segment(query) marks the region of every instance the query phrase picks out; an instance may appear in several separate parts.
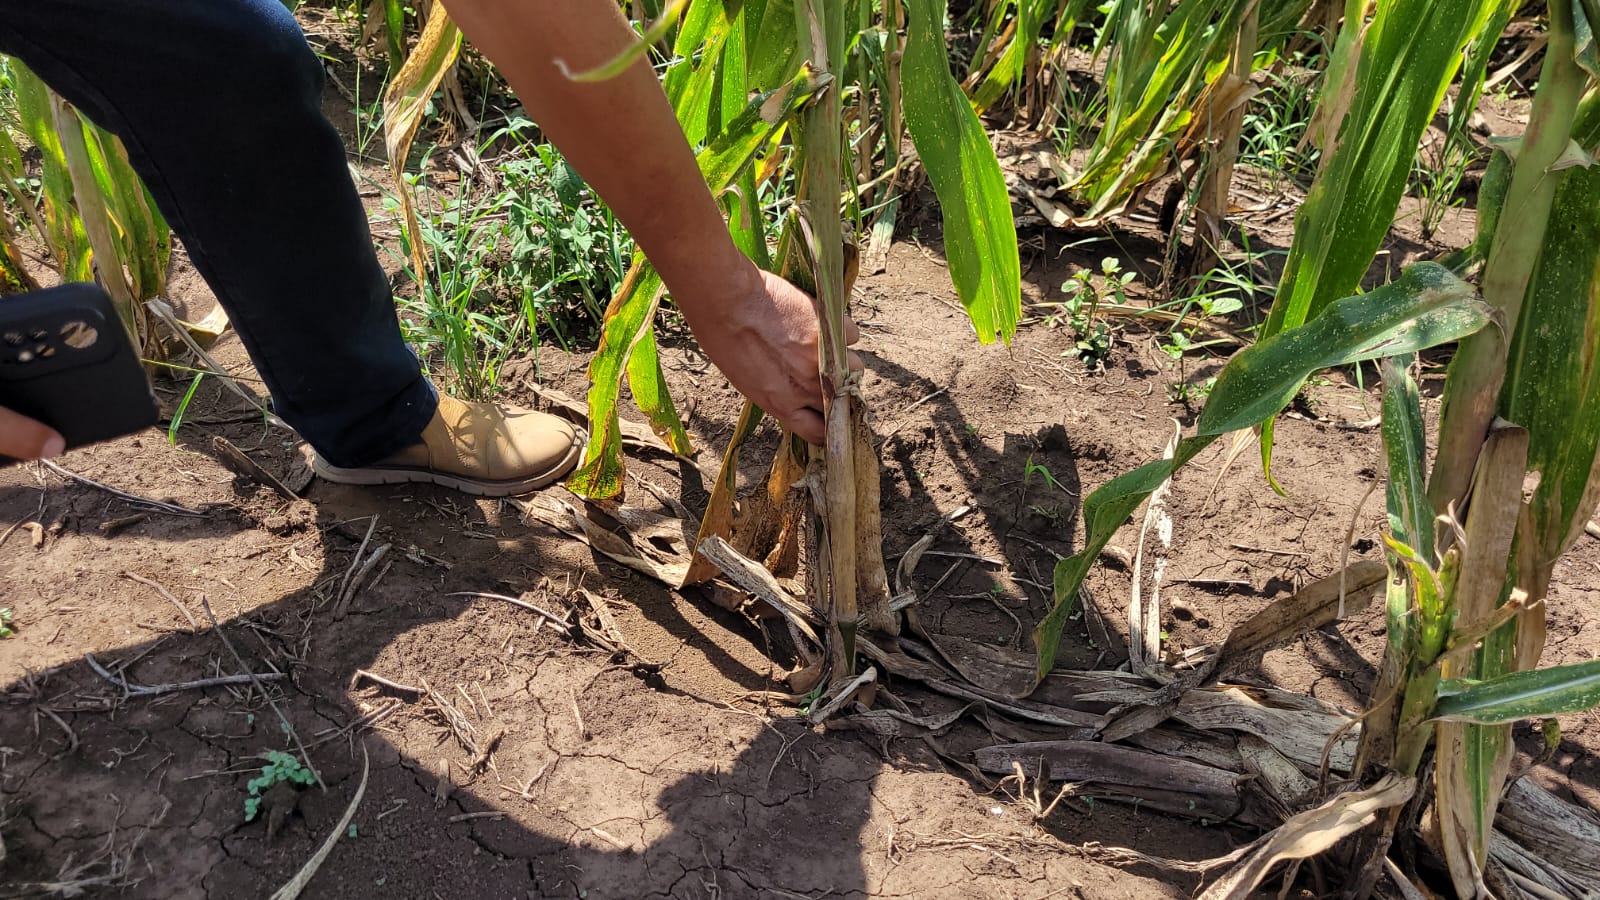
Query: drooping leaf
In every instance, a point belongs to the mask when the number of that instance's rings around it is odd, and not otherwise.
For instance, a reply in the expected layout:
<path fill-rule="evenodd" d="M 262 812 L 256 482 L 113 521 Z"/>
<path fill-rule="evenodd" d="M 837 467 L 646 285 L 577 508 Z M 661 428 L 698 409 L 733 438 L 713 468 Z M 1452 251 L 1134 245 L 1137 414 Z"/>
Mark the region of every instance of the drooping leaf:
<path fill-rule="evenodd" d="M 580 71 L 573 71 L 565 60 L 558 58 L 553 61 L 563 76 L 574 82 L 589 83 L 604 81 L 618 76 L 647 55 L 652 45 L 668 36 L 676 25 L 689 0 L 670 0 L 655 20 L 643 26 L 639 40 L 632 42 L 622 51 L 607 61 Z"/>
<path fill-rule="evenodd" d="M 73 183 L 55 124 L 50 92 L 43 82 L 18 60 L 13 59 L 9 62 L 21 125 L 41 157 L 41 203 L 47 234 L 43 236 L 59 263 L 62 279 L 66 281 L 89 281 L 94 277 L 90 264 L 90 243 L 74 203 Z"/>
<path fill-rule="evenodd" d="M 1361 36 L 1350 83 L 1330 81 L 1318 105 L 1348 106 L 1348 111 L 1322 112 L 1325 146 L 1322 164 L 1296 217 L 1294 237 L 1279 288 L 1262 335 L 1270 336 L 1315 318 L 1331 301 L 1357 290 L 1394 218 L 1422 135 L 1460 65 L 1462 47 L 1481 30 L 1496 0 L 1400 0 L 1378 4 L 1370 24 L 1362 15 L 1346 17 L 1343 30 L 1358 30 Z M 1272 423 L 1265 423 L 1261 438 L 1262 465 L 1271 481 Z"/>
<path fill-rule="evenodd" d="M 622 436 L 617 406 L 622 378 L 634 349 L 649 331 L 664 287 L 660 278 L 640 253 L 635 255 L 632 265 L 606 311 L 599 347 L 591 361 L 588 374 L 592 384 L 588 397 L 590 413 L 590 433 L 583 463 L 568 480 L 568 489 L 581 496 L 600 499 L 613 497 L 623 491 Z"/>
<path fill-rule="evenodd" d="M 383 95 L 385 146 L 410 246 L 414 277 L 421 283 L 426 282 L 428 270 L 423 239 L 405 172 L 411 144 L 424 116 L 430 98 L 459 55 L 463 37 L 444 8 L 440 6 L 435 9 L 411 53 L 389 83 Z"/>
<path fill-rule="evenodd" d="M 130 272 L 135 299 L 141 301 L 164 294 L 171 244 L 171 232 L 142 182 L 133 169 L 121 140 L 84 119 L 84 127 L 95 175 L 109 212 L 120 233 L 124 262 Z"/>
<path fill-rule="evenodd" d="M 631 383 L 652 393 L 652 427 L 673 436 L 674 451 L 686 453 L 691 449 L 663 385 L 659 382 L 659 364 L 643 365 L 636 374 L 631 358 L 651 327 L 664 285 L 642 254 L 638 254 L 603 319 L 601 342 L 588 368 L 592 386 L 589 393 L 590 437 L 583 463 L 568 482 L 569 489 L 581 496 L 597 499 L 613 497 L 623 489 L 622 439 L 617 407 L 622 374 L 628 371 Z M 791 114 L 829 80 L 803 68 L 784 88 L 753 97 L 739 116 L 698 155 L 697 162 L 711 192 L 721 196 L 743 175 L 770 137 L 784 126 Z M 646 353 L 653 358 L 654 340 L 650 336 Z"/>
<path fill-rule="evenodd" d="M 906 124 L 938 198 L 943 218 L 945 254 L 957 293 L 981 341 L 988 344 L 998 336 L 1008 344 L 1020 318 L 1020 261 L 1008 191 L 993 148 L 981 124 L 951 72 L 944 36 L 945 0 L 907 0 L 907 40 L 902 64 L 903 100 Z"/>
<path fill-rule="evenodd" d="M 1084 499 L 1082 516 L 1086 533 L 1083 551 L 1058 563 L 1054 579 L 1054 608 L 1034 631 L 1041 680 L 1053 666 L 1061 633 L 1081 583 L 1101 550 L 1139 505 L 1158 486 L 1219 436 L 1243 429 L 1276 414 L 1290 402 L 1306 378 L 1323 368 L 1411 352 L 1457 339 L 1485 325 L 1489 313 L 1470 287 L 1437 264 L 1421 263 L 1408 268 L 1399 279 L 1377 290 L 1338 301 L 1312 322 L 1259 343 L 1236 354 L 1218 376 L 1193 435 L 1180 441 L 1173 460 L 1156 460 L 1112 480 Z"/>
<path fill-rule="evenodd" d="M 1173 164 L 1180 135 L 1194 120 L 1199 93 L 1219 76 L 1236 40 L 1248 0 L 1182 0 L 1176 3 L 1125 0 L 1112 4 L 1098 41 L 1109 55 L 1105 78 L 1106 118 L 1076 179 L 1067 186 L 1082 208 L 1076 219 L 1086 226 L 1122 211 L 1139 190 Z"/>
<path fill-rule="evenodd" d="M 643 330 L 629 355 L 627 370 L 629 386 L 636 404 L 648 417 L 653 430 L 678 455 L 687 456 L 692 454 L 693 448 L 669 392 L 661 366 L 653 329 L 648 328 Z"/>
<path fill-rule="evenodd" d="M 1556 666 L 1505 675 L 1481 681 L 1447 680 L 1439 684 L 1439 699 L 1433 715 L 1438 720 L 1493 725 L 1584 711 L 1600 703 L 1600 659 L 1587 662 Z"/>

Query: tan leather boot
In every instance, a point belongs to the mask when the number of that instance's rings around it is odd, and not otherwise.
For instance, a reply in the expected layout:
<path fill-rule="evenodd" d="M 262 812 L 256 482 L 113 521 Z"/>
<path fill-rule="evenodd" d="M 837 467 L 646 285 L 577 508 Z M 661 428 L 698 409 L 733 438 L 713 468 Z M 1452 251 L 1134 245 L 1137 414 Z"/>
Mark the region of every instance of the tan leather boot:
<path fill-rule="evenodd" d="M 471 403 L 441 395 L 436 414 L 423 433 L 421 442 L 369 467 L 347 469 L 334 466 L 318 455 L 313 462 L 316 474 L 334 483 L 372 485 L 415 482 L 436 484 L 480 496 L 500 497 L 529 492 L 549 485 L 573 470 L 583 453 L 583 439 L 579 431 L 564 420 L 548 414 L 489 403 Z"/>

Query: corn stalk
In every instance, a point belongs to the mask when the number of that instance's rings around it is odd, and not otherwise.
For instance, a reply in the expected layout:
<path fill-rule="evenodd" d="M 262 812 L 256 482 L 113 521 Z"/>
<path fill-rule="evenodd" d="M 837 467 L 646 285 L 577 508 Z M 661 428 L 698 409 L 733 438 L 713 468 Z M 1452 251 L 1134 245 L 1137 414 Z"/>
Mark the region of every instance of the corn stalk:
<path fill-rule="evenodd" d="M 172 234 L 131 164 L 119 139 L 88 121 L 16 59 L 4 62 L 16 101 L 20 130 L 41 156 L 41 189 L 38 207 L 21 187 L 25 172 L 15 139 L 7 133 L 0 141 L 0 176 L 18 204 L 23 206 L 64 281 L 98 280 L 106 289 L 137 350 L 147 359 L 164 358 L 163 348 L 153 333 L 144 303 L 164 293 Z M 0 238 L 0 252 L 9 262 L 3 268 L 20 272 L 21 258 L 11 240 L 10 226 Z M 12 287 L 30 287 L 35 281 L 24 272 L 20 279 L 8 273 Z"/>

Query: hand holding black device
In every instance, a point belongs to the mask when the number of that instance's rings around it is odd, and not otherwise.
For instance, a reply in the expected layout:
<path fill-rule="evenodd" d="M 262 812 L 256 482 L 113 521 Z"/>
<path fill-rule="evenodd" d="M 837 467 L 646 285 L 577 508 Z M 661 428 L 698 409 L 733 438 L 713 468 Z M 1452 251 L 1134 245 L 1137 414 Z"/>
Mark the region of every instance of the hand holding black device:
<path fill-rule="evenodd" d="M 129 434 L 157 424 L 158 410 L 147 379 L 125 329 L 103 289 L 89 283 L 70 283 L 59 287 L 0 298 L 0 407 L 39 421 L 61 433 L 68 449 Z M 0 465 L 14 461 L 0 454 Z"/>

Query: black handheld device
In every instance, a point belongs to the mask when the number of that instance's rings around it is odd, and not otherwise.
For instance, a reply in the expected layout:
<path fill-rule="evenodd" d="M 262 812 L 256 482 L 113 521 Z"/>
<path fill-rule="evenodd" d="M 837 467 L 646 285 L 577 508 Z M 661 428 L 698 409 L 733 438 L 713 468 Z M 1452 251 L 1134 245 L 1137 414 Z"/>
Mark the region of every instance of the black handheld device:
<path fill-rule="evenodd" d="M 48 425 L 63 435 L 68 449 L 129 434 L 157 424 L 159 412 L 145 374 L 125 328 L 104 291 L 92 283 L 69 283 L 56 288 L 0 297 L 0 406 Z M 0 455 L 0 464 L 12 461 Z"/>

